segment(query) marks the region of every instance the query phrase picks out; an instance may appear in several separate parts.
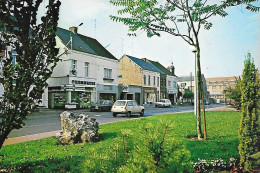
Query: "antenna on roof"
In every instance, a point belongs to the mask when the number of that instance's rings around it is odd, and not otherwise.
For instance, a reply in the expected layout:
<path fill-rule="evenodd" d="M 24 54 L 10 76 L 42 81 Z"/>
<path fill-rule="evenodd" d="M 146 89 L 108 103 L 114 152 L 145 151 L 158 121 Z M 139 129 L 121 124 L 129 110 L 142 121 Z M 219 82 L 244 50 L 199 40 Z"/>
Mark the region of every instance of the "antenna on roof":
<path fill-rule="evenodd" d="M 96 18 L 94 21 L 95 34 L 95 39 L 96 37 L 96 26 L 97 28 L 96 22 Z"/>

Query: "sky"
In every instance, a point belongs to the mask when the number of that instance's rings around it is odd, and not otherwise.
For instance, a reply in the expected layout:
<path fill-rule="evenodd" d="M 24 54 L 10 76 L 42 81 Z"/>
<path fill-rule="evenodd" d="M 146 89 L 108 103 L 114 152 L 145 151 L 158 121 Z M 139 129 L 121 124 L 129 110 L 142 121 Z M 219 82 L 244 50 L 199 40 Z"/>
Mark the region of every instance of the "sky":
<path fill-rule="evenodd" d="M 155 36 L 151 38 L 148 38 L 145 31 L 137 31 L 137 37 L 131 37 L 127 36 L 128 28 L 121 23 L 117 23 L 110 20 L 109 15 L 117 15 L 118 8 L 109 3 L 109 0 L 60 0 L 61 2 L 59 21 L 58 26 L 62 28 L 67 29 L 72 26 L 78 26 L 81 22 L 83 25 L 78 27 L 78 33 L 97 39 L 109 51 L 119 60 L 125 54 L 139 58 L 146 58 L 159 62 L 166 67 L 171 65 L 172 62 L 175 67 L 175 74 L 178 76 L 190 75 L 191 71 L 194 74 L 195 61 L 194 56 L 189 45 L 181 39 L 165 33 L 159 37 Z M 229 15 L 225 18 L 219 17 L 214 17 L 210 19 L 214 26 L 209 30 L 201 30 L 199 37 L 200 41 L 201 55 L 201 64 L 202 72 L 206 78 L 211 77 L 219 77 L 238 76 L 242 74 L 245 55 L 250 51 L 256 66 L 260 70 L 260 13 L 249 12 L 240 6 L 231 8 L 228 11 Z M 44 12 L 44 7 L 42 6 L 39 12 Z M 44 0 L 45 6 L 48 0 Z"/>

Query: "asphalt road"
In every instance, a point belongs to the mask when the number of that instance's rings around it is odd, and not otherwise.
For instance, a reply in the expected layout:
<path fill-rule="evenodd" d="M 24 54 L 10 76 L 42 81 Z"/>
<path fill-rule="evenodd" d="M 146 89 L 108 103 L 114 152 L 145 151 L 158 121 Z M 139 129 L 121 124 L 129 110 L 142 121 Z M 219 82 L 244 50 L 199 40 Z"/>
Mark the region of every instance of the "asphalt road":
<path fill-rule="evenodd" d="M 25 120 L 25 126 L 22 128 L 18 130 L 14 130 L 9 134 L 8 138 L 10 138 L 29 135 L 41 133 L 54 131 L 61 130 L 60 116 L 59 115 L 65 110 L 47 110 L 45 111 L 32 113 L 31 115 L 27 117 L 27 120 Z M 72 111 L 75 115 L 79 115 L 82 113 L 86 114 L 92 117 L 95 117 L 97 121 L 100 124 L 109 123 L 118 121 L 122 121 L 141 117 L 138 115 L 133 115 L 129 118 L 122 114 L 120 114 L 116 117 L 113 117 L 111 112 L 91 112 L 90 113 L 88 109 L 83 109 L 79 110 L 72 110 Z M 187 106 L 183 107 L 179 106 L 172 106 L 174 107 L 167 108 L 163 108 L 145 107 L 145 112 L 144 117 L 152 116 L 154 115 L 171 113 L 184 112 L 193 111 L 193 106 Z M 220 107 L 224 105 L 206 105 L 206 109 L 211 108 Z"/>

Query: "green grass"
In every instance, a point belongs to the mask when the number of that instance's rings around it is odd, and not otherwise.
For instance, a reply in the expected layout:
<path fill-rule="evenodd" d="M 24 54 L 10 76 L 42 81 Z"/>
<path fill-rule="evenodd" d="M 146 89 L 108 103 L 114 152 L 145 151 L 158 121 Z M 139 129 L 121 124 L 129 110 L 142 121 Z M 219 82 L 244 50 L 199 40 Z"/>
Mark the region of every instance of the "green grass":
<path fill-rule="evenodd" d="M 176 143 L 184 145 L 186 149 L 190 151 L 190 161 L 195 162 L 199 159 L 214 159 L 221 158 L 227 161 L 230 157 L 239 158 L 237 146 L 238 146 L 238 130 L 240 117 L 240 113 L 236 112 L 206 112 L 207 122 L 207 130 L 209 139 L 201 141 L 194 141 L 189 139 L 189 137 L 196 136 L 196 117 L 191 113 L 170 114 L 164 115 L 160 115 L 147 118 L 143 118 L 126 121 L 100 125 L 100 132 L 104 139 L 96 143 L 69 145 L 60 145 L 57 139 L 54 137 L 6 146 L 2 147 L 0 154 L 4 155 L 4 157 L 0 157 L 0 168 L 14 168 L 28 172 L 68 172 L 80 172 L 85 170 L 84 165 L 85 167 L 89 160 L 99 158 L 112 149 L 115 143 L 117 143 L 122 140 L 121 135 L 121 129 L 131 129 L 133 141 L 137 140 L 144 131 L 140 126 L 148 123 L 155 124 L 160 121 L 167 122 L 172 124 L 167 132 L 167 139 L 174 139 Z"/>

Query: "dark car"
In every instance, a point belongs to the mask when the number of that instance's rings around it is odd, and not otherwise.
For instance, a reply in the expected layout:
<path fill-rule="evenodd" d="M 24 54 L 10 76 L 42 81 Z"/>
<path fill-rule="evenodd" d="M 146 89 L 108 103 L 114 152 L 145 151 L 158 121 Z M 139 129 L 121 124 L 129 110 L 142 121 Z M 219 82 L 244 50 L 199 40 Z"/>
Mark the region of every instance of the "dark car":
<path fill-rule="evenodd" d="M 90 111 L 100 111 L 98 112 L 105 111 L 111 111 L 112 105 L 113 105 L 113 101 L 111 100 L 101 100 L 96 103 L 91 105 L 90 107 Z"/>

